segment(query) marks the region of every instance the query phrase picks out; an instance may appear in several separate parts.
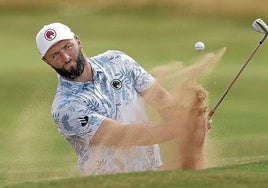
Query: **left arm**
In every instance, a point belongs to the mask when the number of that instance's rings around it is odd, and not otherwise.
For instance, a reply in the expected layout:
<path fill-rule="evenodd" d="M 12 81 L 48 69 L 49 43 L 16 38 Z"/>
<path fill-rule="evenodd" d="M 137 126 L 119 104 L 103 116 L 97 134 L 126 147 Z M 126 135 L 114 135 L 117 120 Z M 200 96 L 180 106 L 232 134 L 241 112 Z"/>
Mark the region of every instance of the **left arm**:
<path fill-rule="evenodd" d="M 155 109 L 160 115 L 163 120 L 171 120 L 173 116 L 178 116 L 180 112 L 181 114 L 183 111 L 183 109 L 182 108 L 169 92 L 164 88 L 156 81 L 150 88 L 142 92 L 141 94 L 146 103 L 147 103 Z"/>
<path fill-rule="evenodd" d="M 160 114 L 161 118 L 165 121 L 175 121 L 179 118 L 185 115 L 185 110 L 174 98 L 171 94 L 156 81 L 150 88 L 142 92 L 141 94 L 146 103 L 147 103 L 155 109 Z M 207 130 L 211 129 L 213 121 L 209 116 L 207 120 L 206 118 L 206 124 Z"/>

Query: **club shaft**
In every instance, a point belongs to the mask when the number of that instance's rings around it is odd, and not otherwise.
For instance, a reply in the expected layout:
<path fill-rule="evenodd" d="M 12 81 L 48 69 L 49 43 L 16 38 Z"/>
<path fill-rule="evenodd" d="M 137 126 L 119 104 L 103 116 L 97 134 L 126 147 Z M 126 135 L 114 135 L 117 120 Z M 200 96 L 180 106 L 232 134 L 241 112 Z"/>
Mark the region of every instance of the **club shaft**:
<path fill-rule="evenodd" d="M 231 88 L 238 78 L 248 64 L 259 48 L 266 38 L 267 36 L 267 34 L 265 34 L 265 36 L 261 39 L 256 47 L 249 57 L 240 70 L 234 78 L 230 83 L 222 95 L 218 100 L 217 102 L 210 112 L 209 111 L 208 117 L 210 118 L 214 115 L 216 110 L 217 110 L 218 107 L 226 96 Z"/>

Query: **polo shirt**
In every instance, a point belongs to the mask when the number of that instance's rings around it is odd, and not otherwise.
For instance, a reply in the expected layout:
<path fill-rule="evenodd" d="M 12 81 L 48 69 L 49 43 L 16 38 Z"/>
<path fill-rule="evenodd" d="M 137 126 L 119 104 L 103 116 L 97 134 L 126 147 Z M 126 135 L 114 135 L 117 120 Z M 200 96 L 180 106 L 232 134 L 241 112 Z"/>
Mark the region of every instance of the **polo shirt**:
<path fill-rule="evenodd" d="M 79 168 L 81 173 L 87 175 L 92 174 L 96 175 L 101 174 L 125 172 L 142 171 L 157 170 L 162 164 L 159 147 L 158 145 L 121 147 L 101 144 L 92 144 L 90 141 L 98 129 L 105 118 L 110 118 L 118 121 L 126 126 L 131 123 L 138 123 L 149 124 L 150 122 L 142 99 L 140 93 L 151 87 L 156 80 L 133 59 L 121 51 L 110 50 L 93 57 L 87 58 L 92 68 L 93 74 L 93 81 L 82 82 L 68 81 L 58 75 L 59 81 L 52 107 L 52 115 L 60 133 L 72 146 L 77 155 Z"/>

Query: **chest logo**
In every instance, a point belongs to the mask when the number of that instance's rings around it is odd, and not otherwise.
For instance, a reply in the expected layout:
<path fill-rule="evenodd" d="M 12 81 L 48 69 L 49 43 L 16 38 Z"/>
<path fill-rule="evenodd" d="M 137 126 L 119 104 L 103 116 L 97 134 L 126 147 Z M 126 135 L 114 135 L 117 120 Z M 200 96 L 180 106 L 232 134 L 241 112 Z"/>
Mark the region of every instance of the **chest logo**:
<path fill-rule="evenodd" d="M 122 83 L 119 79 L 115 79 L 111 81 L 111 85 L 113 89 L 118 90 L 122 88 Z"/>

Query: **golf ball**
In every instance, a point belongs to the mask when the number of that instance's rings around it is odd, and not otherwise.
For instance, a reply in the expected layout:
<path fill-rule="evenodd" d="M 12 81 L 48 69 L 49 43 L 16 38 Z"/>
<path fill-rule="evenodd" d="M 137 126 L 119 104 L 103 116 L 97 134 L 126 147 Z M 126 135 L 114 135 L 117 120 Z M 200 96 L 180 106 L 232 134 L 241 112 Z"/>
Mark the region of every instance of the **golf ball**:
<path fill-rule="evenodd" d="M 194 48 L 198 51 L 203 51 L 205 48 L 205 44 L 204 43 L 199 41 L 200 42 L 196 42 L 194 47 L 196 47 Z"/>

